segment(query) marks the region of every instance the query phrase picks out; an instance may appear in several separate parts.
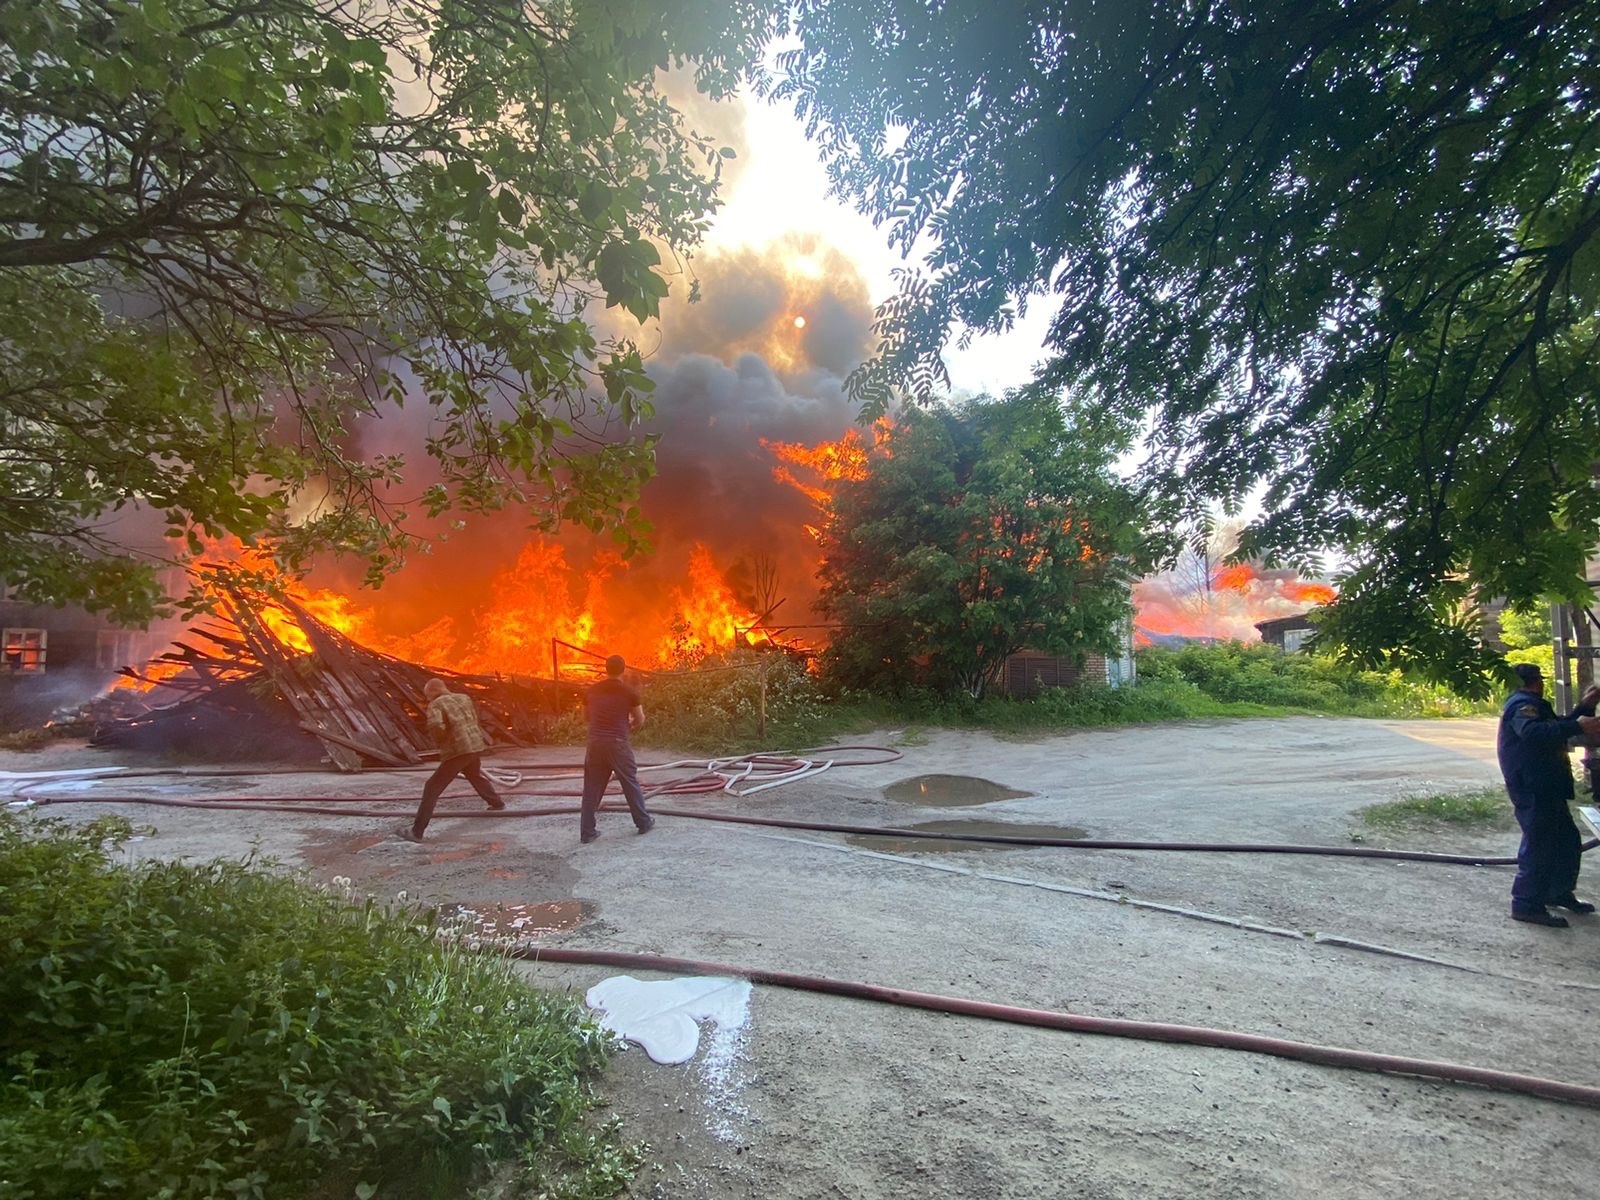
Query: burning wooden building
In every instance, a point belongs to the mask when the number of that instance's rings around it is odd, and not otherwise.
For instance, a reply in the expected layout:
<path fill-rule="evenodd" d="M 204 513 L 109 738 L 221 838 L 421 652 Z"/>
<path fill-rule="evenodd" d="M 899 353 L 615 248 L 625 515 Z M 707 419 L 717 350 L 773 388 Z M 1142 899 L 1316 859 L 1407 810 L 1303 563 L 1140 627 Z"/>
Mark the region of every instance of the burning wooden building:
<path fill-rule="evenodd" d="M 291 596 L 258 586 L 227 570 L 210 570 L 205 579 L 215 601 L 215 616 L 192 627 L 174 646 L 141 669 L 123 668 L 128 687 L 177 699 L 102 723 L 92 739 L 96 745 L 155 746 L 194 745 L 224 731 L 268 727 L 279 736 L 286 730 L 319 742 L 327 758 L 341 770 L 358 770 L 365 766 L 410 766 L 436 756 L 425 722 L 424 684 L 436 676 L 473 699 L 486 733 L 497 742 L 522 746 L 538 741 L 552 716 L 575 703 L 578 687 L 555 680 L 469 674 L 413 663 L 365 648 L 319 619 Z"/>

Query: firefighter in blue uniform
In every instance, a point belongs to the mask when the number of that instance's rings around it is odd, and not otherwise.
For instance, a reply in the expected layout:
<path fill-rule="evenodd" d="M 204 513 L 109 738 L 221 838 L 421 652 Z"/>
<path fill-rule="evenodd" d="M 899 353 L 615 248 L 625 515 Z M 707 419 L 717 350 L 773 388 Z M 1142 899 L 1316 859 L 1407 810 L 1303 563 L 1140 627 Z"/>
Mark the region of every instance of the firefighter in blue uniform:
<path fill-rule="evenodd" d="M 1580 835 L 1568 808 L 1575 792 L 1567 742 L 1574 737 L 1600 735 L 1600 719 L 1594 715 L 1600 687 L 1589 688 L 1571 715 L 1559 718 L 1544 697 L 1544 680 L 1539 666 L 1518 663 L 1512 667 L 1521 682 L 1503 706 L 1496 749 L 1505 783 L 1523 834 L 1518 853 L 1518 869 L 1512 888 L 1512 919 L 1557 928 L 1568 926 L 1566 918 L 1547 911 L 1550 905 L 1580 914 L 1595 913 L 1595 905 L 1577 899 L 1574 893 L 1580 865 Z"/>

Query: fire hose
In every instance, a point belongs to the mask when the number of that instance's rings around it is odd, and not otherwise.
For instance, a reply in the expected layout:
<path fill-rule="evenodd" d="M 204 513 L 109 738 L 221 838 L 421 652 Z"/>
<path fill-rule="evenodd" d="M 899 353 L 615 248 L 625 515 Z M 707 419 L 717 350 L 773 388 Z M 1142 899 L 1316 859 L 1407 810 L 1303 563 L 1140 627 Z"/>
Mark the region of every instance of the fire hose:
<path fill-rule="evenodd" d="M 1600 1108 L 1600 1088 L 1496 1069 L 1308 1043 L 1208 1027 L 1102 1017 L 1020 1007 L 798 973 L 744 967 L 692 959 L 623 952 L 557 948 L 493 948 L 491 952 L 526 961 L 615 967 L 742 978 L 761 984 L 1069 1032 L 1242 1051 L 1339 1068 L 1430 1078 Z"/>
<path fill-rule="evenodd" d="M 1494 1069 L 1326 1046 L 1200 1026 L 1106 1018 L 1026 1008 L 809 975 L 662 956 L 559 948 L 497 948 L 495 952 L 526 960 L 732 976 L 758 983 L 1065 1031 L 1245 1051 L 1335 1067 L 1433 1078 L 1600 1108 L 1600 1088 Z M 1305 854 L 1477 866 L 1515 865 L 1515 858 L 1459 855 L 1355 847 L 1031 837 L 916 830 L 654 808 L 659 816 L 786 829 L 1031 847 L 1271 854 Z M 394 810 L 356 807 L 371 803 L 412 805 L 413 797 L 304 797 L 262 801 L 239 797 L 200 800 L 171 797 L 79 795 L 37 797 L 35 804 L 105 803 L 392 818 Z M 751 777 L 757 763 L 731 777 L 710 770 L 686 779 L 650 785 L 644 789 L 650 796 L 739 793 L 730 784 Z M 578 808 L 566 806 L 489 812 L 440 812 L 436 816 L 494 820 L 575 814 Z M 747 757 L 783 771 L 779 784 L 815 772 L 807 761 L 765 754 Z M 571 789 L 535 789 L 534 795 L 567 796 L 581 794 Z M 1591 839 L 1582 845 L 1586 852 L 1600 843 Z M 603 806 L 603 811 L 624 811 L 618 806 Z"/>
<path fill-rule="evenodd" d="M 1516 865 L 1516 857 L 1449 854 L 1436 852 L 1303 844 L 1166 841 L 1123 839 L 1060 838 L 938 831 L 702 812 L 652 807 L 652 815 L 691 820 L 803 831 L 1023 847 L 1168 852 L 1266 854 L 1340 857 L 1481 867 Z M 415 806 L 416 797 L 308 797 L 259 800 L 241 796 L 199 800 L 189 798 L 77 794 L 27 798 L 40 806 L 80 804 L 122 804 L 235 811 L 288 812 L 330 816 L 391 819 L 398 815 L 394 808 L 363 808 L 358 805 L 376 803 Z M 436 811 L 434 819 L 499 820 L 576 815 L 579 807 L 564 806 L 523 809 Z M 723 791 L 720 782 L 692 781 L 686 786 L 644 788 L 647 797 Z M 549 791 L 534 794 L 557 796 L 579 796 L 578 790 Z M 1583 853 L 1600 846 L 1600 838 L 1582 842 Z M 626 812 L 622 805 L 602 804 L 601 812 Z"/>

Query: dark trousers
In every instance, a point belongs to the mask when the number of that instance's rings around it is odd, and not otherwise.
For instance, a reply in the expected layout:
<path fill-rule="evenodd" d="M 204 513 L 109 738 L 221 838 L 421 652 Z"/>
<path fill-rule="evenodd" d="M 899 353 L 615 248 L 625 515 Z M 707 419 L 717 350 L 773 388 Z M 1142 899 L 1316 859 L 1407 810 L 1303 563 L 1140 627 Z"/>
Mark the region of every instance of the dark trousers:
<path fill-rule="evenodd" d="M 652 823 L 638 779 L 636 763 L 630 742 L 626 738 L 603 737 L 590 739 L 587 744 L 584 765 L 584 781 L 581 811 L 580 835 L 596 832 L 596 815 L 611 777 L 615 774 L 636 826 L 640 831 L 649 828 Z"/>
<path fill-rule="evenodd" d="M 490 808 L 495 809 L 504 807 L 503 802 L 481 768 L 481 755 L 474 753 L 444 758 L 425 784 L 421 803 L 414 819 L 413 832 L 420 837 L 430 822 L 436 803 L 448 784 L 459 775 L 465 777 Z"/>
<path fill-rule="evenodd" d="M 1579 875 L 1581 856 L 1581 836 L 1573 820 L 1565 798 L 1533 798 L 1512 795 L 1514 810 L 1523 834 L 1518 853 L 1518 870 L 1512 886 L 1512 909 L 1517 912 L 1538 911 L 1548 904 L 1572 896 Z"/>

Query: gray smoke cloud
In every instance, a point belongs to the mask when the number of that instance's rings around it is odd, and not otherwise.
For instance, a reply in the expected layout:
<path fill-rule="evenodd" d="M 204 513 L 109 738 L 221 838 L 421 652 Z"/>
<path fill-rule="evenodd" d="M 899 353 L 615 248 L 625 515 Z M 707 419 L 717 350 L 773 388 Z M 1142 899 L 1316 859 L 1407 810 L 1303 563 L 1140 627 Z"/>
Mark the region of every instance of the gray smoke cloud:
<path fill-rule="evenodd" d="M 692 262 L 703 299 L 691 305 L 680 280 L 663 308 L 659 340 L 648 360 L 655 414 L 640 432 L 659 434 L 656 476 L 643 487 L 641 509 L 654 528 L 653 551 L 622 569 L 631 590 L 663 589 L 682 581 L 693 546 L 703 545 L 721 570 L 762 555 L 777 567 L 783 621 L 813 622 L 815 543 L 805 527 L 817 521 L 816 504 L 802 492 L 773 475 L 779 461 L 762 441 L 815 444 L 840 438 L 853 425 L 855 409 L 844 393 L 844 377 L 868 352 L 872 306 L 863 278 L 839 252 L 813 237 L 794 237 L 760 248 L 705 255 Z M 414 560 L 378 592 L 365 595 L 388 633 L 412 632 L 448 613 L 465 616 L 532 535 L 515 512 L 469 517 L 463 530 L 440 530 L 431 554 Z M 422 486 L 424 405 L 364 422 L 355 435 L 363 452 L 402 452 L 413 465 L 407 490 Z M 610 542 L 580 529 L 558 534 L 570 566 L 580 575 L 611 554 Z M 349 591 L 358 580 L 352 564 L 319 572 L 312 582 Z"/>

